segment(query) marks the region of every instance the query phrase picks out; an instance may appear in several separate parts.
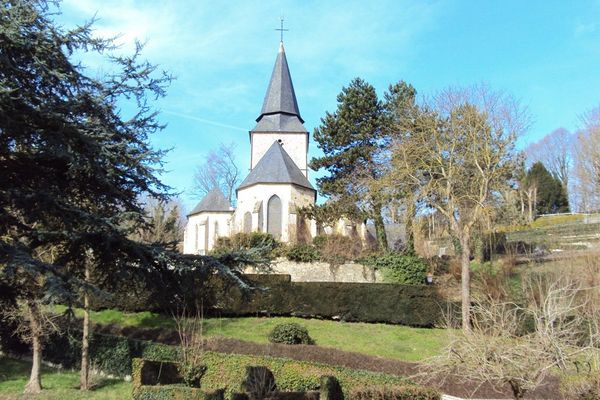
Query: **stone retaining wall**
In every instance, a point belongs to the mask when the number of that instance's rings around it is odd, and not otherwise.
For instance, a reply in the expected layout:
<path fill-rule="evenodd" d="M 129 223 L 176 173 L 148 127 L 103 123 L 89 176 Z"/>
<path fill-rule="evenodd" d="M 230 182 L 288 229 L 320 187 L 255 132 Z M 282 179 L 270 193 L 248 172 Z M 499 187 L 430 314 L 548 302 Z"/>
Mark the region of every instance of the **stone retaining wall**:
<path fill-rule="evenodd" d="M 291 275 L 291 282 L 341 282 L 364 283 L 376 283 L 384 281 L 380 272 L 371 267 L 355 263 L 348 263 L 337 266 L 331 266 L 330 264 L 322 262 L 304 263 L 290 261 L 284 258 L 279 258 L 271 266 L 271 273 L 278 274 L 284 274 Z M 254 274 L 259 273 L 253 266 L 245 269 L 244 273 Z"/>

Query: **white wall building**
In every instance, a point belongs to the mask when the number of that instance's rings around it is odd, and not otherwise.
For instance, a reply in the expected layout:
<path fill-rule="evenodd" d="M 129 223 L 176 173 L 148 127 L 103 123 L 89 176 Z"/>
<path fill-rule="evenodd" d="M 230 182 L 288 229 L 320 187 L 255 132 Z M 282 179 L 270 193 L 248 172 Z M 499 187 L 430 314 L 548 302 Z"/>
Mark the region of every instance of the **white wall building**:
<path fill-rule="evenodd" d="M 316 236 L 316 225 L 314 221 L 300 221 L 297 208 L 314 204 L 316 199 L 316 191 L 308 180 L 307 164 L 309 135 L 303 124 L 300 114 L 288 66 L 283 44 L 281 43 L 261 112 L 256 121 L 257 125 L 250 131 L 251 155 L 250 173 L 237 189 L 237 209 L 233 210 L 219 189 L 213 189 L 194 209 L 189 215 L 184 235 L 184 254 L 205 254 L 212 249 L 218 237 L 231 235 L 237 232 L 248 232 L 257 231 L 270 233 L 282 242 L 294 242 L 300 229 L 308 230 L 311 236 Z"/>

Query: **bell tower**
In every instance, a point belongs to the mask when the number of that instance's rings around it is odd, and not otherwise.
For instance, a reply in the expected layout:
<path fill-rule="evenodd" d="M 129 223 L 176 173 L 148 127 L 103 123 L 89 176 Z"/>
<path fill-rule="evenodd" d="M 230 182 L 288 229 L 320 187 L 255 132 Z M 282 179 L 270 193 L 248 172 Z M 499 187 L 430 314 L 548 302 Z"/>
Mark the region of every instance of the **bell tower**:
<path fill-rule="evenodd" d="M 256 120 L 257 124 L 250 132 L 251 154 L 251 161 L 250 170 L 254 169 L 274 142 L 278 142 L 303 174 L 307 178 L 308 133 L 303 125 L 304 121 L 300 115 L 295 93 L 288 66 L 283 42 L 280 42 L 278 53 L 260 114 Z"/>

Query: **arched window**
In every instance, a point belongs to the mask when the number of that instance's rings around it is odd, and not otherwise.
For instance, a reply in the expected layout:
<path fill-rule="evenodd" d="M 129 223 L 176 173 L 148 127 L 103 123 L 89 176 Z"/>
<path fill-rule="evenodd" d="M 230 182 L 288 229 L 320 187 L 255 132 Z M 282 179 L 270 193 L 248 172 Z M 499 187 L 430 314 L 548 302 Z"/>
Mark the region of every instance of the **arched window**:
<path fill-rule="evenodd" d="M 273 195 L 269 200 L 267 206 L 267 232 L 277 239 L 281 239 L 282 229 L 282 208 L 281 199 L 277 195 Z"/>
<path fill-rule="evenodd" d="M 214 226 L 214 240 L 216 241 L 219 236 L 219 226 L 218 221 L 215 221 Z"/>
<path fill-rule="evenodd" d="M 263 209 L 262 200 L 261 202 L 258 211 L 258 231 L 261 232 L 264 230 L 264 224 Z"/>
<path fill-rule="evenodd" d="M 243 222 L 243 231 L 246 233 L 250 233 L 252 230 L 252 216 L 250 212 L 246 212 L 244 215 Z"/>

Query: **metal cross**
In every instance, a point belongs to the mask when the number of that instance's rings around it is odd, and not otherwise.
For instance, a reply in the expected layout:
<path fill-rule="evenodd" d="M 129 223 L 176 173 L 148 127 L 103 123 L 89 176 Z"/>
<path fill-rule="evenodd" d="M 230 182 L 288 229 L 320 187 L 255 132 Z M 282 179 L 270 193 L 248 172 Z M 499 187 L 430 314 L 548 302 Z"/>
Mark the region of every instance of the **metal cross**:
<path fill-rule="evenodd" d="M 281 37 L 281 42 L 283 42 L 283 32 L 285 31 L 289 31 L 289 29 L 285 29 L 283 28 L 284 20 L 283 15 L 280 19 L 280 24 L 281 24 L 279 29 L 275 29 L 276 31 L 280 31 Z"/>

